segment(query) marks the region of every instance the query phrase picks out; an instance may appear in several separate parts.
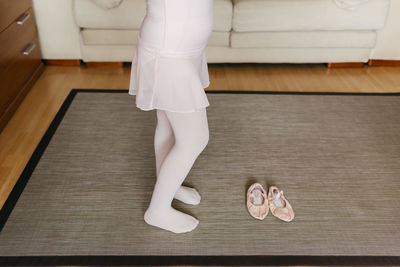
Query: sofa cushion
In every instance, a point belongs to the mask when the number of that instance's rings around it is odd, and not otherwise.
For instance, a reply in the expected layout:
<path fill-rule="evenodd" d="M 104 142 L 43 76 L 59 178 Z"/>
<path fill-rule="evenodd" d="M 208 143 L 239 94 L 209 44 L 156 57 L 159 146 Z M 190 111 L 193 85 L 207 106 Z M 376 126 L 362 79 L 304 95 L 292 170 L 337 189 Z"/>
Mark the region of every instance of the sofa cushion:
<path fill-rule="evenodd" d="M 372 30 L 364 30 L 362 31 L 359 30 L 355 31 L 297 31 L 293 32 L 289 31 L 277 32 L 237 32 L 233 31 L 231 34 L 231 48 L 255 48 L 259 47 L 280 48 L 298 48 L 302 47 L 309 48 L 370 48 L 375 46 L 376 40 L 376 31 Z"/>
<path fill-rule="evenodd" d="M 363 4 L 357 10 L 346 10 L 339 7 L 331 0 L 234 0 L 233 15 L 233 30 L 238 32 L 253 31 L 299 31 L 328 30 L 369 30 L 382 28 L 385 22 L 390 3 L 390 0 L 371 0 Z"/>
<path fill-rule="evenodd" d="M 136 45 L 138 36 L 139 30 L 124 30 L 102 29 L 88 29 L 86 28 L 81 31 L 83 43 L 86 45 Z M 208 41 L 207 46 L 220 46 L 229 47 L 230 32 L 217 32 L 213 31 L 210 36 Z"/>
<path fill-rule="evenodd" d="M 105 9 L 99 6 L 90 0 L 74 0 L 73 3 L 74 14 L 77 25 L 84 28 L 120 29 L 139 29 L 146 12 L 146 0 L 125 0 L 113 8 Z M 214 0 L 214 31 L 230 31 L 232 26 L 232 9 L 233 9 L 231 0 Z"/>

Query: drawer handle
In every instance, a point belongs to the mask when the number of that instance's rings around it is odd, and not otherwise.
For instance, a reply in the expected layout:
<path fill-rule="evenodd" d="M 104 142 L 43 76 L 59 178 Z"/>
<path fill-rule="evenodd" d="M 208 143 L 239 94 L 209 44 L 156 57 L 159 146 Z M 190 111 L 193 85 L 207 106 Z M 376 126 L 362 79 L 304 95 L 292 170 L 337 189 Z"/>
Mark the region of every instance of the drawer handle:
<path fill-rule="evenodd" d="M 24 55 L 29 55 L 35 47 L 36 46 L 35 43 L 30 43 L 28 46 L 23 52 Z"/>
<path fill-rule="evenodd" d="M 17 24 L 21 25 L 25 23 L 26 21 L 30 16 L 30 14 L 28 13 L 26 13 L 20 17 L 17 21 Z"/>

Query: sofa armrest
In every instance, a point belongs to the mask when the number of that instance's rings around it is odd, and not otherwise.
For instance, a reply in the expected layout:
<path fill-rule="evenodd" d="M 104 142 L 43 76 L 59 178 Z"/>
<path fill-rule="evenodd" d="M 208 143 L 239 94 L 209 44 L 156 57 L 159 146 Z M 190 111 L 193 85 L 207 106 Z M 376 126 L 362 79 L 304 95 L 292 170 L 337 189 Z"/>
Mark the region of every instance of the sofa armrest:
<path fill-rule="evenodd" d="M 40 44 L 42 51 L 42 59 L 81 59 L 80 36 L 80 28 L 76 24 L 73 15 L 72 0 L 33 0 L 33 7 L 35 14 Z"/>
<path fill-rule="evenodd" d="M 376 46 L 371 52 L 371 59 L 396 60 L 400 60 L 400 5 L 400 1 L 396 0 L 391 0 L 389 12 L 387 19 L 386 24 L 383 28 L 377 31 L 377 39 Z"/>

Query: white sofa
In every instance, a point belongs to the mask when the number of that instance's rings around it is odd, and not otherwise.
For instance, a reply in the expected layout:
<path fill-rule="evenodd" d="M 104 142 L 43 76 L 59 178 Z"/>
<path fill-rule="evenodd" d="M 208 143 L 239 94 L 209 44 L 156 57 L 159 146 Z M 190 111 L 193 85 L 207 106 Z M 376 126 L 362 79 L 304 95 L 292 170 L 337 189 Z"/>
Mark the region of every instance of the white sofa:
<path fill-rule="evenodd" d="M 370 59 L 384 59 L 395 60 L 400 59 L 400 0 L 370 0 L 355 10 L 341 9 L 330 0 L 214 0 L 214 27 L 206 51 L 208 63 L 236 62 L 303 63 L 347 62 L 366 62 Z M 146 0 L 124 0 L 113 8 L 112 3 L 119 0 L 99 0 L 111 3 L 107 8 L 91 0 L 33 0 L 42 52 L 43 59 L 81 59 L 86 62 L 131 62 L 136 43 L 138 31 L 146 10 Z"/>

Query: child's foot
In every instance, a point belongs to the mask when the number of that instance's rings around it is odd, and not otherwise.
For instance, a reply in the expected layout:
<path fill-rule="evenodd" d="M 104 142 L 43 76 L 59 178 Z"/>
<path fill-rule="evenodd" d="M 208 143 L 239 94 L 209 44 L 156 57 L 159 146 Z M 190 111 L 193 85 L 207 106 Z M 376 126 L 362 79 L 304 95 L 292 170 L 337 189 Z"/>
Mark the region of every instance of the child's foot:
<path fill-rule="evenodd" d="M 193 188 L 181 185 L 174 197 L 174 198 L 187 204 L 196 205 L 200 203 L 201 197 L 197 190 Z"/>
<path fill-rule="evenodd" d="M 150 225 L 154 226 L 176 233 L 180 233 L 189 232 L 196 228 L 199 222 L 196 218 L 195 218 L 171 207 L 167 209 L 160 209 L 155 211 L 147 210 L 144 215 L 144 221 Z"/>

